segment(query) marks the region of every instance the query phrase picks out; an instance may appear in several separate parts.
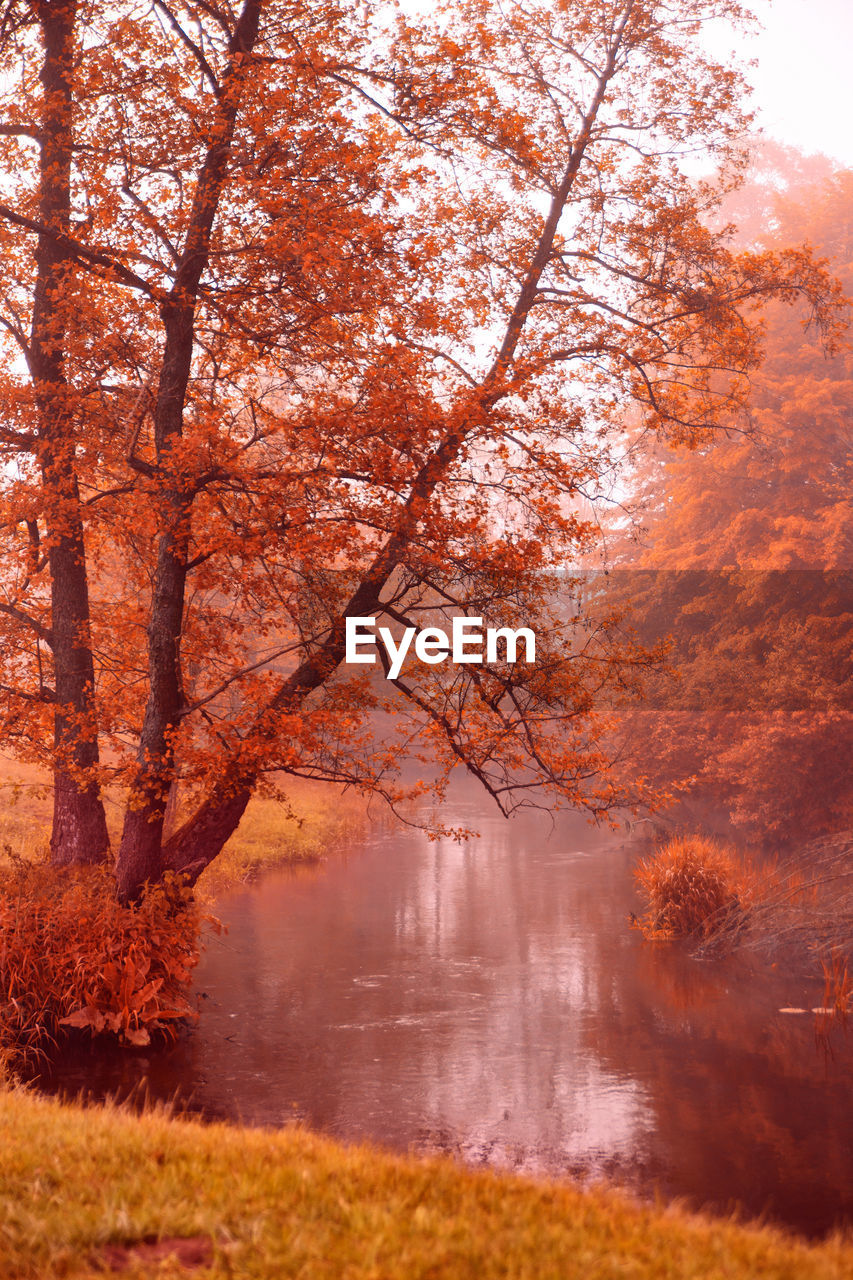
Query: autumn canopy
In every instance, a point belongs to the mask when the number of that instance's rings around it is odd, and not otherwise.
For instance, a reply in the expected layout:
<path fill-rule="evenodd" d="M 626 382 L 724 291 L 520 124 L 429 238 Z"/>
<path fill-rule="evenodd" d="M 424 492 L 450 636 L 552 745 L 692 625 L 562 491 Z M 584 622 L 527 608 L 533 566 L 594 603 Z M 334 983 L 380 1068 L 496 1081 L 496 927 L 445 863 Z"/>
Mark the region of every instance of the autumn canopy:
<path fill-rule="evenodd" d="M 0 365 L 2 742 L 55 772 L 52 854 L 57 865 L 107 856 L 103 787 L 120 786 L 127 798 L 116 873 L 123 898 L 170 867 L 196 877 L 234 830 L 254 789 L 272 772 L 333 779 L 396 795 L 395 761 L 423 749 L 443 776 L 462 761 L 509 810 L 545 784 L 556 799 L 601 813 L 621 798 L 599 743 L 601 691 L 630 682 L 645 659 L 584 620 L 546 584 L 595 536 L 581 500 L 595 494 L 628 407 L 662 437 L 694 441 L 739 409 L 758 353 L 760 299 L 798 300 L 831 332 L 836 296 L 806 251 L 738 252 L 709 215 L 740 167 L 744 89 L 737 72 L 712 60 L 699 36 L 706 21 L 746 17 L 735 0 L 566 0 L 502 5 L 476 0 L 405 19 L 389 5 L 192 0 L 121 6 L 60 0 L 6 0 L 1 23 Z M 493 626 L 536 629 L 537 662 L 457 667 L 406 661 L 397 679 L 379 682 L 343 664 L 346 617 L 373 617 L 389 628 L 444 626 L 462 612 Z M 185 819 L 170 833 L 163 820 L 178 778 Z M 713 186 L 695 179 L 698 150 L 718 169 Z M 364 720 L 393 712 L 396 730 L 369 733 Z"/>

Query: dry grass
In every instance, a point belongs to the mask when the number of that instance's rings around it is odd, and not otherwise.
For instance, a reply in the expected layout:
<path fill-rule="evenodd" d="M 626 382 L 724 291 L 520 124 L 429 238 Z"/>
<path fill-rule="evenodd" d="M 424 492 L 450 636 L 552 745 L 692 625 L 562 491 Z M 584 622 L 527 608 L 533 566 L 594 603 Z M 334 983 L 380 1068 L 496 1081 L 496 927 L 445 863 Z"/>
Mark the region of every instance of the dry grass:
<path fill-rule="evenodd" d="M 728 950 L 741 946 L 774 958 L 783 955 L 808 961 L 809 967 L 823 970 L 827 983 L 826 1006 L 849 1007 L 851 993 L 847 967 L 853 954 L 853 836 L 848 832 L 814 841 L 790 858 L 762 868 L 754 875 L 755 890 L 750 895 L 748 908 L 740 918 L 724 921 L 721 928 L 708 940 L 707 948 Z"/>
<path fill-rule="evenodd" d="M 850 971 L 853 960 L 853 836 L 848 832 L 814 841 L 789 859 L 746 866 L 739 858 L 712 840 L 696 837 L 676 838 L 639 864 L 634 873 L 649 906 L 644 916 L 636 922 L 646 936 L 655 939 L 692 938 L 697 944 L 697 954 L 706 956 L 745 949 L 789 964 L 824 979 L 824 997 L 817 1028 L 819 1038 L 846 1021 L 853 1007 L 853 981 Z"/>
<path fill-rule="evenodd" d="M 302 780 L 286 780 L 286 802 L 259 796 L 252 799 L 240 826 L 223 851 L 199 879 L 198 887 L 201 898 L 209 899 L 233 885 L 249 879 L 262 870 L 289 863 L 317 861 L 344 841 L 358 836 L 366 826 L 366 802 L 355 794 L 329 785 Z M 9 865 L 10 857 L 39 862 L 45 856 L 49 841 L 52 801 L 48 775 L 35 767 L 0 758 L 0 867 Z M 109 829 L 114 848 L 119 836 L 122 816 L 121 795 L 108 793 L 105 800 Z"/>
<path fill-rule="evenodd" d="M 705 937 L 724 926 L 734 915 L 740 915 L 741 899 L 747 887 L 747 877 L 744 869 L 731 852 L 711 839 L 697 836 L 674 837 L 652 855 L 640 862 L 635 870 L 636 880 L 648 903 L 648 911 L 637 923 L 647 938 L 664 939 Z"/>
<path fill-rule="evenodd" d="M 31 860 L 36 860 L 44 855 L 48 845 L 52 810 L 52 794 L 47 774 L 38 768 L 0 757 L 0 850 L 9 849 L 15 855 Z"/>
<path fill-rule="evenodd" d="M 250 1280 L 611 1280 L 753 1280 L 853 1280 L 853 1246 L 839 1239 L 812 1246 L 776 1231 L 691 1216 L 676 1208 L 641 1207 L 614 1193 L 465 1170 L 443 1159 L 417 1160 L 391 1156 L 366 1147 L 345 1147 L 295 1128 L 272 1133 L 171 1120 L 159 1112 L 136 1117 L 109 1107 L 84 1110 L 14 1091 L 0 1091 L 0 1129 L 5 1137 L 0 1172 L 0 1275 L 17 1280 L 92 1279 L 118 1263 L 131 1277 L 229 1277 Z"/>
<path fill-rule="evenodd" d="M 354 793 L 344 791 L 326 784 L 298 780 L 285 783 L 286 802 L 258 796 L 251 801 L 237 831 L 222 852 L 200 877 L 197 887 L 201 895 L 208 899 L 236 884 L 249 880 L 262 871 L 286 864 L 312 862 L 320 860 L 348 840 L 357 838 L 365 829 L 367 822 L 365 801 Z"/>

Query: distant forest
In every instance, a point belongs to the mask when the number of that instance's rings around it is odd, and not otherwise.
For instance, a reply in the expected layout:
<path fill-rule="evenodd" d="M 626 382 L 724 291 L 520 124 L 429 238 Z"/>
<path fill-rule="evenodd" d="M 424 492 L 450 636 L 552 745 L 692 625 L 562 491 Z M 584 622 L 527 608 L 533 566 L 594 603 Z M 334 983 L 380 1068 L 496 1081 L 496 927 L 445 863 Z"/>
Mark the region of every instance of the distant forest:
<path fill-rule="evenodd" d="M 766 361 L 752 374 L 753 396 L 749 414 L 691 448 L 670 449 L 642 437 L 632 440 L 634 511 L 631 521 L 621 515 L 608 539 L 609 603 L 625 609 L 625 620 L 647 644 L 669 638 L 668 672 L 647 680 L 646 696 L 628 712 L 624 751 L 628 766 L 685 800 L 687 814 L 730 825 L 749 841 L 784 847 L 850 827 L 853 822 L 853 505 L 853 355 L 848 344 L 829 356 L 801 310 L 774 303 L 766 308 Z M 853 295 L 853 171 L 837 171 L 825 157 L 809 157 L 768 142 L 758 150 L 751 179 L 725 209 L 746 247 L 782 249 L 805 241 L 825 257 L 849 296 Z"/>

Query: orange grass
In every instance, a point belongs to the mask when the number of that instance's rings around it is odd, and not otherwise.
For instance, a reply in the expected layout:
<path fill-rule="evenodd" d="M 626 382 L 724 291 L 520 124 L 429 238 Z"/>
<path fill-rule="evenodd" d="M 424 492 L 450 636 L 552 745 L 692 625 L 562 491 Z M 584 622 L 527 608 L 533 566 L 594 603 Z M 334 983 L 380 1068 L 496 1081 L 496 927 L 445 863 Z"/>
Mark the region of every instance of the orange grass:
<path fill-rule="evenodd" d="M 646 937 L 664 939 L 706 937 L 736 912 L 748 887 L 744 868 L 729 851 L 710 839 L 697 836 L 675 837 L 651 856 L 641 861 L 635 869 L 635 878 L 648 903 L 648 912 L 637 922 Z"/>
<path fill-rule="evenodd" d="M 837 1016 L 846 1022 L 847 1016 L 853 1002 L 853 981 L 850 974 L 848 956 L 835 950 L 828 955 L 820 958 L 824 977 L 823 1012 L 829 1016 Z"/>

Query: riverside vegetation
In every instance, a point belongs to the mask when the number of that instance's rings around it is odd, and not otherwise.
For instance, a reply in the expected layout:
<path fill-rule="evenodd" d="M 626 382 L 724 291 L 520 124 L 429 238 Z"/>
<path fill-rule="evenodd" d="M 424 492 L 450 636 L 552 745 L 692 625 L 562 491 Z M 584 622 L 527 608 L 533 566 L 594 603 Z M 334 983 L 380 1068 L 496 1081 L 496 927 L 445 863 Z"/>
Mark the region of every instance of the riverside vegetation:
<path fill-rule="evenodd" d="M 258 869 L 315 860 L 360 824 L 364 814 L 357 801 L 340 796 L 333 809 L 309 783 L 296 790 L 301 818 L 275 799 L 255 796 L 233 843 L 204 875 L 193 893 L 176 878 L 147 887 L 137 904 L 120 905 L 111 889 L 111 874 L 104 866 L 71 868 L 59 873 L 44 860 L 49 803 L 40 789 L 41 778 L 33 768 L 6 765 L 4 780 L 14 799 L 0 824 L 0 868 L 3 874 L 0 902 L 0 1053 L 29 1057 L 45 1051 L 68 1031 L 110 1035 L 135 1046 L 174 1036 L 176 1026 L 194 1017 L 189 984 L 199 955 L 203 925 L 218 923 L 199 904 L 251 877 Z"/>
<path fill-rule="evenodd" d="M 846 1021 L 853 1002 L 850 961 L 853 950 L 853 834 L 846 832 L 814 841 L 787 861 L 772 860 L 759 868 L 716 839 L 695 835 L 673 837 L 635 866 L 636 883 L 648 906 L 643 916 L 633 921 L 647 939 L 655 941 L 691 940 L 701 954 L 721 953 L 744 947 L 769 955 L 785 955 L 823 973 L 824 991 L 818 1034 L 828 1029 L 827 1019 Z"/>
<path fill-rule="evenodd" d="M 647 938 L 671 939 L 685 937 L 706 936 L 741 908 L 741 902 L 750 877 L 729 851 L 711 839 L 695 836 L 674 838 L 638 864 L 634 876 L 649 905 L 648 913 L 637 923 Z"/>

